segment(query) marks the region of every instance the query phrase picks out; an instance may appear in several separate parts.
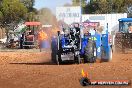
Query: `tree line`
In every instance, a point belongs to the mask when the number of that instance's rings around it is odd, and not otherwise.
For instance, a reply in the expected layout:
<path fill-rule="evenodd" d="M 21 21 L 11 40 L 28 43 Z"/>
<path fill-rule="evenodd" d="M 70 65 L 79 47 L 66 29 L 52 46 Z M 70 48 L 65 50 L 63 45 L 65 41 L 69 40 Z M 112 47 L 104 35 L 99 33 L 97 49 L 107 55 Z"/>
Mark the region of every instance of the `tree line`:
<path fill-rule="evenodd" d="M 19 22 L 24 20 L 29 21 L 34 20 L 33 17 L 37 10 L 34 8 L 33 8 L 35 1 L 36 0 L 0 0 L 0 26 L 5 28 L 6 27 L 10 26 L 11 28 L 11 26 L 19 23 Z"/>
<path fill-rule="evenodd" d="M 0 0 L 0 28 L 2 31 L 4 27 L 6 33 L 7 39 L 7 41 L 9 37 L 8 35 L 9 31 L 15 29 L 13 28 L 21 22 L 26 21 L 33 21 L 38 19 L 35 19 L 35 14 L 37 14 L 37 10 L 33 7 L 35 2 L 35 0 Z"/>
<path fill-rule="evenodd" d="M 0 0 L 0 27 L 8 27 L 12 25 L 18 24 L 19 22 L 24 20 L 25 21 L 35 21 L 40 19 L 35 17 L 36 14 L 42 15 L 41 14 L 41 12 L 43 12 L 42 14 L 49 14 L 53 15 L 51 11 L 48 9 L 42 9 L 39 11 L 38 12 L 36 8 L 34 8 L 35 0 Z M 127 12 L 129 17 L 132 17 L 132 0 L 90 0 L 88 3 L 87 0 L 72 0 L 72 6 L 76 6 L 81 5 L 82 7 L 83 13 L 88 14 L 97 14 L 114 13 L 122 13 Z M 53 17 L 54 19 L 54 16 L 48 16 L 50 17 L 46 17 L 48 18 Z M 45 19 L 47 20 L 49 19 Z"/>
<path fill-rule="evenodd" d="M 74 6 L 78 5 L 82 5 L 84 15 L 85 14 L 99 14 L 114 13 L 128 13 L 128 17 L 132 17 L 132 0 L 90 0 L 88 3 L 87 0 L 76 0 L 72 0 L 72 5 Z M 81 3 L 79 2 L 81 1 Z"/>

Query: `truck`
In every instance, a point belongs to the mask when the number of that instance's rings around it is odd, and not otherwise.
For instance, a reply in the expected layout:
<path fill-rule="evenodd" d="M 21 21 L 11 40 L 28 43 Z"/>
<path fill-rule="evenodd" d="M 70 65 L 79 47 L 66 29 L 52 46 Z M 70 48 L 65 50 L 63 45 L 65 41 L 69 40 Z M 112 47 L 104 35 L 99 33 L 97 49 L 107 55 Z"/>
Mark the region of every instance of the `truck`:
<path fill-rule="evenodd" d="M 122 18 L 118 20 L 119 22 L 119 29 L 115 36 L 115 52 L 121 53 L 125 53 L 130 50 L 132 49 L 132 18 Z"/>
<path fill-rule="evenodd" d="M 52 55 L 52 61 L 57 63 L 58 65 L 65 61 L 72 61 L 79 64 L 83 62 L 86 63 L 91 62 L 89 63 L 93 63 L 96 62 L 97 58 L 98 58 L 103 61 L 107 61 L 111 60 L 111 54 L 112 54 L 110 46 L 108 42 L 108 33 L 106 34 L 100 34 L 95 31 L 95 33 L 93 36 L 92 34 L 88 32 L 84 33 L 81 32 L 82 28 L 79 23 L 74 23 L 74 26 L 67 28 L 68 29 L 63 28 L 63 32 L 62 34 L 59 30 L 57 36 L 54 36 L 54 38 L 52 38 L 51 48 L 52 50 L 51 57 Z"/>

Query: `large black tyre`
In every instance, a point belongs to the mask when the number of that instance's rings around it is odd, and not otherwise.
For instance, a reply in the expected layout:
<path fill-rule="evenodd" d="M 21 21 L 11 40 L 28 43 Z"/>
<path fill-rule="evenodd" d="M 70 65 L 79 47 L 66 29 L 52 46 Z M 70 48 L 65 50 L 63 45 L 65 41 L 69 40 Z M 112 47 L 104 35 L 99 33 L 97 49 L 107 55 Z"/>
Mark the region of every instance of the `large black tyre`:
<path fill-rule="evenodd" d="M 101 50 L 101 62 L 107 62 L 112 61 L 112 56 L 113 52 L 112 54 L 112 48 L 111 47 L 103 47 L 102 45 Z M 105 48 L 109 49 L 107 50 L 105 50 Z"/>
<path fill-rule="evenodd" d="M 60 56 L 59 51 L 56 50 L 52 50 L 51 56 L 52 58 L 52 62 L 57 64 L 57 65 L 61 64 L 62 60 L 61 59 L 61 54 Z M 54 46 L 54 48 L 55 48 L 55 47 Z"/>
<path fill-rule="evenodd" d="M 85 46 L 85 50 L 84 53 L 85 51 L 84 56 L 84 62 L 87 63 L 88 62 L 92 63 L 96 62 L 97 54 L 97 50 L 95 42 L 92 40 L 88 40 L 88 43 L 86 47 Z"/>
<path fill-rule="evenodd" d="M 60 62 L 60 57 L 61 59 L 59 52 L 57 42 L 57 38 L 53 38 L 51 42 L 51 50 L 52 50 L 51 54 L 52 62 L 58 64 L 59 66 Z"/>
<path fill-rule="evenodd" d="M 62 64 L 62 61 L 61 54 L 60 50 L 58 50 L 56 56 L 56 64 L 58 65 Z"/>
<path fill-rule="evenodd" d="M 124 53 L 125 52 L 125 48 L 123 44 L 124 44 L 123 41 L 123 39 L 119 38 L 121 39 L 115 38 L 115 44 L 114 49 L 116 53 Z"/>
<path fill-rule="evenodd" d="M 52 61 L 56 63 L 56 59 L 57 51 L 57 46 L 56 42 L 57 44 L 55 37 L 53 40 L 52 38 L 51 45 L 51 57 Z"/>
<path fill-rule="evenodd" d="M 81 60 L 80 55 L 74 56 L 75 60 L 74 58 L 75 62 L 75 63 L 80 64 L 81 64 Z"/>
<path fill-rule="evenodd" d="M 58 40 L 57 42 L 58 39 L 57 38 L 53 38 L 51 42 L 51 48 L 52 52 L 51 53 L 52 61 L 57 64 L 58 64 L 58 65 L 62 63 L 61 56 L 61 51 L 60 47 L 61 45 L 59 43 L 59 51 L 58 48 Z"/>
<path fill-rule="evenodd" d="M 78 62 L 78 64 L 82 64 L 81 63 L 80 55 L 77 56 Z"/>
<path fill-rule="evenodd" d="M 125 52 L 127 47 L 129 47 L 130 43 L 129 39 L 130 41 L 130 37 L 129 33 L 116 33 L 115 40 L 114 39 L 115 43 L 114 49 L 116 53 L 127 53 Z"/>

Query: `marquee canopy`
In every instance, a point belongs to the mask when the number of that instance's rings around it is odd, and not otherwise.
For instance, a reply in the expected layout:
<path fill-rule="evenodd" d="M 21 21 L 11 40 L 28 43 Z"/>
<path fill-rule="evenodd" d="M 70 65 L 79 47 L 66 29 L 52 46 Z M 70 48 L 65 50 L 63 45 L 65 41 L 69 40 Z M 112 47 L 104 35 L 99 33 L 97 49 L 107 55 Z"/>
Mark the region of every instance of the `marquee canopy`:
<path fill-rule="evenodd" d="M 39 22 L 25 22 L 25 25 L 28 26 L 38 26 L 42 24 Z"/>

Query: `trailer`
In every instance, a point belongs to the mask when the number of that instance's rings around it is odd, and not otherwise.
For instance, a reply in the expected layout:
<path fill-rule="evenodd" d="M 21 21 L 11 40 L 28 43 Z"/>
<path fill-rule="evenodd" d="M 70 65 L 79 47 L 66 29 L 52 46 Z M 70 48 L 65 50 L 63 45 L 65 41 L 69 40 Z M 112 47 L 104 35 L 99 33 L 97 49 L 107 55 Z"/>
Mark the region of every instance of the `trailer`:
<path fill-rule="evenodd" d="M 111 50 L 110 46 L 108 42 L 108 32 L 107 34 L 103 34 L 101 35 L 95 31 L 95 34 L 93 35 L 90 33 L 89 32 L 85 33 L 81 33 L 82 27 L 77 23 L 75 24 L 74 22 L 74 26 L 70 27 L 67 29 L 63 28 L 63 32 L 62 34 L 59 30 L 58 33 L 58 35 L 52 39 L 51 47 L 52 51 L 51 56 L 52 54 L 52 61 L 56 62 L 58 65 L 65 61 L 74 61 L 74 62 L 79 64 L 83 62 L 86 63 L 90 62 L 91 63 L 97 62 L 96 61 L 97 57 L 98 58 L 102 60 L 107 61 L 111 60 Z"/>

